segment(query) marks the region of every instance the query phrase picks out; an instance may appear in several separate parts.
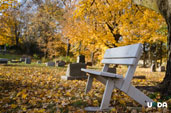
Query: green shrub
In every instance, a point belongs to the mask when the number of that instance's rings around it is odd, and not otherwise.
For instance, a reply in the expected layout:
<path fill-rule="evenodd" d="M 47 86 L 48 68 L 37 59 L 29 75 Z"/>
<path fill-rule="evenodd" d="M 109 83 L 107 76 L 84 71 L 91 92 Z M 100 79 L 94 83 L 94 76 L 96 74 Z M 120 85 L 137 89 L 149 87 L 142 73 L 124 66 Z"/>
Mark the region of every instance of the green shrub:
<path fill-rule="evenodd" d="M 42 56 L 41 61 L 44 63 L 49 61 L 50 60 L 44 57 L 43 58 Z"/>
<path fill-rule="evenodd" d="M 67 56 L 61 56 L 56 60 L 61 60 L 66 62 L 67 63 L 71 63 L 72 61 L 72 63 L 76 62 L 76 58 Z"/>
<path fill-rule="evenodd" d="M 39 59 L 39 56 L 36 54 L 34 54 L 33 57 L 35 59 Z"/>

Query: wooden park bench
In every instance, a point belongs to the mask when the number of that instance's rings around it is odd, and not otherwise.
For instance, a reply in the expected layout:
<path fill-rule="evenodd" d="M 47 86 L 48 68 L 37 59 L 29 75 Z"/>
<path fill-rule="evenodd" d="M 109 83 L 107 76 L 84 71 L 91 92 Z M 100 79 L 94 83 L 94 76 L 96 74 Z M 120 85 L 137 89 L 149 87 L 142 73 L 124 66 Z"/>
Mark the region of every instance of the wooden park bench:
<path fill-rule="evenodd" d="M 103 58 L 102 63 L 104 63 L 104 67 L 103 67 L 102 71 L 99 71 L 87 69 L 80 69 L 83 71 L 87 73 L 89 73 L 86 89 L 86 93 L 88 93 L 91 89 L 93 81 L 93 78 L 95 78 L 101 82 L 106 85 L 102 100 L 100 107 L 86 107 L 85 110 L 88 111 L 96 111 L 109 110 L 110 108 L 109 106 L 112 93 L 113 89 L 117 88 L 125 93 L 137 102 L 143 106 L 147 106 L 147 102 L 153 102 L 153 100 L 148 97 L 139 90 L 130 84 L 133 77 L 135 71 L 142 52 L 142 44 L 133 44 L 135 45 L 131 45 L 120 47 L 115 48 L 107 49 L 104 55 L 104 60 Z M 110 64 L 114 64 L 127 65 L 128 67 L 125 77 L 122 77 L 124 76 L 113 73 L 107 72 L 108 69 Z"/>

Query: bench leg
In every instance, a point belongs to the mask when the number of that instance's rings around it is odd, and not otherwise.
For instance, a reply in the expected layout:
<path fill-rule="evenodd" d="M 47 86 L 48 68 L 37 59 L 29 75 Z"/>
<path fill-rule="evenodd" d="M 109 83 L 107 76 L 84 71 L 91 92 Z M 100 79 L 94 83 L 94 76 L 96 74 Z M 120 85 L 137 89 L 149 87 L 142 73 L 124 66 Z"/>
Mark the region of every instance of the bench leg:
<path fill-rule="evenodd" d="M 139 90 L 133 86 L 131 84 L 128 90 L 128 92 L 124 92 L 129 96 L 140 104 L 144 106 L 147 106 L 147 102 L 155 102 L 147 96 Z"/>
<path fill-rule="evenodd" d="M 87 93 L 91 90 L 93 79 L 94 77 L 91 75 L 89 75 L 86 87 L 85 93 Z"/>
<path fill-rule="evenodd" d="M 111 98 L 112 92 L 114 88 L 114 81 L 112 79 L 108 79 L 106 83 L 105 92 L 104 90 L 103 98 L 101 104 L 100 109 L 108 109 L 109 107 L 110 100 Z"/>

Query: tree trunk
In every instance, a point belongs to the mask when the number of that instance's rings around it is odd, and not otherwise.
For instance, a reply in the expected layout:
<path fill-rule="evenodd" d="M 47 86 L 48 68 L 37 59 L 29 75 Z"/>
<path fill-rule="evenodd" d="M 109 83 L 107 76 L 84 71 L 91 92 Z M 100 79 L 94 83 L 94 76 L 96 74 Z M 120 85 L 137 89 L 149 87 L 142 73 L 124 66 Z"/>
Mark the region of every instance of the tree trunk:
<path fill-rule="evenodd" d="M 106 24 L 108 27 L 116 42 L 117 44 L 118 42 L 120 37 L 121 37 L 120 33 L 116 33 L 116 34 L 113 33 L 114 27 L 111 27 L 107 22 Z M 111 47 L 109 48 L 117 47 L 116 44 L 112 44 L 113 47 Z"/>
<path fill-rule="evenodd" d="M 94 56 L 95 52 L 91 52 L 91 61 L 93 65 L 94 63 Z"/>
<path fill-rule="evenodd" d="M 81 51 L 82 43 L 80 40 L 79 45 L 78 51 L 79 55 L 81 55 Z"/>
<path fill-rule="evenodd" d="M 171 1 L 169 0 L 158 0 L 158 6 L 161 14 L 162 14 L 166 21 L 168 26 L 168 54 L 166 72 L 165 77 L 162 82 L 161 87 L 161 93 L 163 96 L 167 96 L 171 95 Z"/>
<path fill-rule="evenodd" d="M 70 52 L 70 48 L 71 46 L 69 42 L 69 39 L 67 39 L 67 51 L 66 56 L 69 56 Z"/>
<path fill-rule="evenodd" d="M 17 34 L 16 37 L 16 46 L 18 50 L 19 44 L 19 34 Z"/>
<path fill-rule="evenodd" d="M 161 85 L 161 94 L 164 96 L 171 95 L 171 0 L 139 0 L 133 0 L 133 2 L 139 5 L 143 5 L 144 6 L 152 9 L 158 11 L 159 9 L 159 11 L 163 16 L 165 19 L 168 26 L 168 53 L 167 64 L 165 77 L 162 82 Z M 157 3 L 158 8 L 154 7 L 155 5 L 153 3 Z M 149 1 L 152 3 L 150 5 L 149 2 Z M 148 3 L 149 4 L 145 4 L 147 3 Z M 147 1 L 145 2 L 143 1 Z"/>
<path fill-rule="evenodd" d="M 145 69 L 146 65 L 146 55 L 145 46 L 145 42 L 143 45 L 143 54 L 144 52 L 143 61 L 143 66 Z"/>
<path fill-rule="evenodd" d="M 163 42 L 161 40 L 160 45 L 160 67 L 162 65 L 162 61 L 163 51 L 162 46 L 163 48 Z"/>
<path fill-rule="evenodd" d="M 94 57 L 96 53 L 97 51 L 98 53 L 98 49 L 94 50 L 96 51 L 91 52 L 91 61 L 93 66 L 95 63 Z"/>
<path fill-rule="evenodd" d="M 18 27 L 16 23 L 15 24 L 15 40 L 17 49 L 18 49 L 19 43 L 19 38 L 20 32 L 18 31 Z"/>
<path fill-rule="evenodd" d="M 169 32 L 168 37 L 168 57 L 166 71 L 165 77 L 162 82 L 162 86 L 161 89 L 162 95 L 166 96 L 171 95 L 171 17 L 170 20 L 168 21 L 170 21 L 168 25 Z"/>
<path fill-rule="evenodd" d="M 26 43 L 25 44 L 26 49 L 25 47 L 26 50 L 26 53 L 29 54 L 30 54 L 30 45 L 28 42 Z"/>
<path fill-rule="evenodd" d="M 48 37 L 46 37 L 45 40 L 44 53 L 45 58 L 48 58 Z"/>

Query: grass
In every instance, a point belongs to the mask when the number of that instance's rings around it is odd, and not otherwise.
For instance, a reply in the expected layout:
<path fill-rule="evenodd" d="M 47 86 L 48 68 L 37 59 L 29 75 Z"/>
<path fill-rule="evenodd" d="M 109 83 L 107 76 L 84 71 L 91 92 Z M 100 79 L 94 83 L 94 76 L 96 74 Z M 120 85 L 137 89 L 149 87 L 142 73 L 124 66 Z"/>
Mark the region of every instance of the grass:
<path fill-rule="evenodd" d="M 78 112 L 83 113 L 85 112 L 83 108 L 89 106 L 100 106 L 101 101 L 104 89 L 104 85 L 97 81 L 93 82 L 93 87 L 89 94 L 85 94 L 84 92 L 86 85 L 86 80 L 78 81 L 80 80 L 66 81 L 61 80 L 61 76 L 65 75 L 68 66 L 62 67 L 48 67 L 43 63 L 38 65 L 33 59 L 31 64 L 19 63 L 8 63 L 8 65 L 0 65 L 0 112 L 28 112 L 32 113 L 43 112 L 67 112 L 65 113 L 72 112 Z M 141 68 L 137 67 L 134 77 L 135 76 L 143 75 L 147 78 L 143 80 L 137 79 L 133 79 L 132 84 L 136 86 L 155 86 L 163 80 L 165 73 L 163 72 L 150 72 L 150 68 Z M 131 107 L 139 107 L 140 105 L 138 104 L 123 93 L 119 91 L 114 90 L 111 100 L 111 106 L 115 106 L 112 112 L 132 112 L 129 108 L 131 102 Z M 159 91 L 155 93 L 143 90 L 142 90 L 145 94 L 154 97 L 152 100 L 159 101 L 160 97 Z M 4 55 L 0 54 L 0 58 L 19 59 L 21 55 L 8 54 Z M 127 66 L 117 67 L 117 73 L 124 76 L 127 70 Z M 87 67 L 91 69 L 101 70 L 103 68 L 100 66 L 95 66 L 91 67 Z M 160 111 L 156 109 L 146 109 L 146 112 L 155 112 Z"/>
<path fill-rule="evenodd" d="M 74 81 L 69 80 L 67 81 L 61 80 L 61 75 L 65 75 L 67 67 L 60 68 L 58 67 L 47 67 L 43 64 L 35 64 L 37 63 L 27 64 L 22 63 L 18 64 L 0 65 L 0 112 L 28 112 L 32 113 L 43 112 L 59 112 L 74 113 L 78 112 L 80 113 L 84 113 L 84 107 L 91 106 L 98 106 L 100 105 L 104 89 L 104 85 L 99 82 L 95 80 L 93 84 L 92 90 L 86 95 L 84 92 L 86 85 L 86 80 L 72 80 Z M 130 106 L 137 107 L 141 106 L 138 104 L 123 93 L 114 89 L 111 101 L 111 106 L 114 107 L 113 112 L 131 112 L 129 108 Z M 135 75 L 144 75 L 148 79 L 142 80 L 133 79 L 132 83 L 135 85 L 154 86 L 159 82 L 161 82 L 164 76 L 164 73 L 158 72 L 150 72 L 150 69 L 146 68 L 137 68 Z M 160 96 L 158 92 L 156 93 L 151 92 L 143 91 L 146 95 L 152 95 L 154 100 L 158 101 Z M 118 73 L 123 75 L 126 71 L 128 67 L 117 68 Z M 146 112 L 157 112 L 157 109 L 146 109 Z M 95 68 L 97 67 L 92 67 Z"/>
<path fill-rule="evenodd" d="M 39 68 L 43 67 L 49 69 L 47 68 L 52 68 L 56 69 L 56 68 L 60 69 L 61 68 L 66 68 L 66 66 L 64 67 L 58 67 L 54 66 L 54 67 L 53 66 L 49 66 L 47 67 L 45 63 L 38 64 L 35 62 L 30 63 L 32 64 L 25 64 L 24 62 L 20 63 L 11 63 L 9 62 L 7 66 L 11 66 L 22 67 L 20 66 L 25 67 L 35 67 Z"/>
<path fill-rule="evenodd" d="M 24 62 L 20 63 L 10 63 L 9 61 L 8 65 L 14 66 L 18 66 L 31 67 L 45 67 L 46 65 L 44 63 L 40 64 L 35 63 L 37 62 L 33 62 L 30 64 L 25 64 Z"/>
<path fill-rule="evenodd" d="M 13 59 L 19 59 L 23 56 L 20 55 L 12 54 L 6 53 L 8 54 L 2 55 L 4 54 L 0 54 L 0 58 L 6 58 L 10 60 Z"/>

